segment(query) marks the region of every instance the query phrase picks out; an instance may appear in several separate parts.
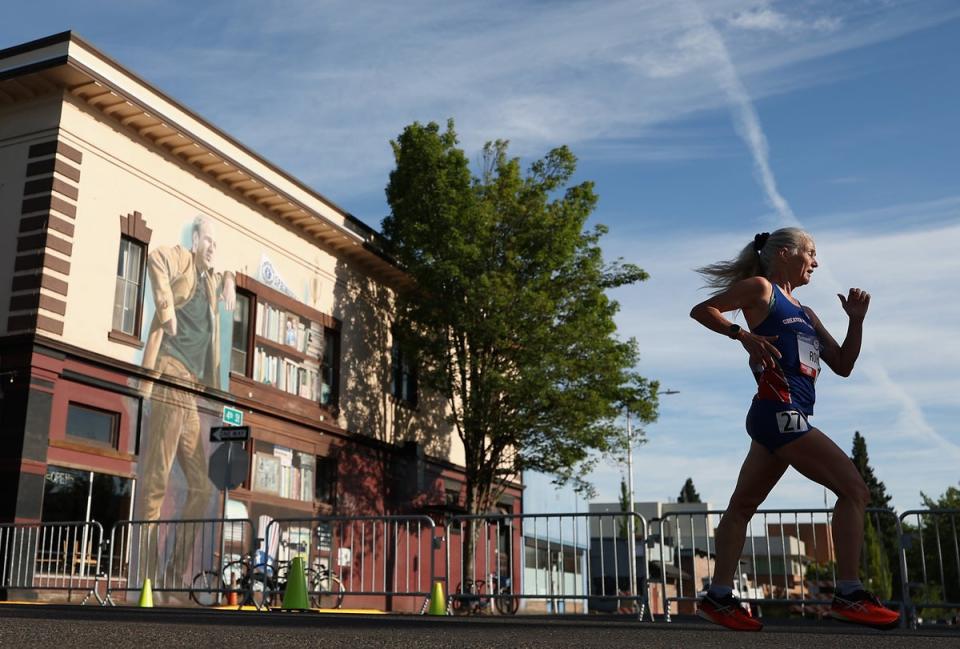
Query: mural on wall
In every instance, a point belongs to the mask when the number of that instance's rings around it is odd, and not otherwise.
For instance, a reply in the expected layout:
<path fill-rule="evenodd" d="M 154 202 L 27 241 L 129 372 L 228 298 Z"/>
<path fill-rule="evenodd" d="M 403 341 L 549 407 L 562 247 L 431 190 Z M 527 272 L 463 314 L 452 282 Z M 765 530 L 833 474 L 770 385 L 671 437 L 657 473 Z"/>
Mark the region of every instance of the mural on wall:
<path fill-rule="evenodd" d="M 189 224 L 188 245 L 159 246 L 151 250 L 147 263 L 153 314 L 143 351 L 142 366 L 168 377 L 217 389 L 227 388 L 224 382 L 228 368 L 221 368 L 221 340 L 229 340 L 232 318 L 222 318 L 223 312 L 232 313 L 236 299 L 235 273 L 218 267 L 216 224 L 206 215 L 199 215 Z M 142 520 L 208 518 L 216 512 L 217 494 L 208 476 L 209 446 L 205 432 L 220 418 L 215 415 L 219 406 L 188 391 L 157 381 L 148 395 L 148 409 L 142 425 L 136 517 Z"/>

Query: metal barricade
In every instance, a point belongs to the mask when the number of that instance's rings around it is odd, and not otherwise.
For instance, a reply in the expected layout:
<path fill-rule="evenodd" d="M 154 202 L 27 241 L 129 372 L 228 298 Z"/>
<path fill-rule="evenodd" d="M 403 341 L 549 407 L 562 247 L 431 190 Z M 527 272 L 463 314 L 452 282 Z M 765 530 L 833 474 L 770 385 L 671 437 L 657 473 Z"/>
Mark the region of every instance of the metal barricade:
<path fill-rule="evenodd" d="M 613 513 L 579 513 L 454 516 L 446 527 L 446 589 L 450 612 L 543 613 L 627 613 L 642 618 L 649 609 L 648 586 L 649 571 L 643 541 L 647 536 L 647 524 L 643 517 L 636 513 L 617 512 Z"/>
<path fill-rule="evenodd" d="M 836 558 L 831 525 L 833 509 L 809 509 L 758 510 L 749 521 L 734 580 L 734 593 L 758 615 L 764 606 L 779 607 L 783 614 L 820 617 L 826 614 L 832 601 L 836 579 Z M 693 614 L 697 601 L 710 586 L 716 557 L 715 531 L 725 512 L 721 510 L 695 511 L 672 512 L 652 521 L 653 537 L 660 547 L 660 559 L 652 568 L 659 574 L 665 620 L 669 622 L 673 613 Z M 867 561 L 879 561 L 886 566 L 886 583 L 872 585 L 883 597 L 886 604 L 905 609 L 897 581 L 896 548 L 890 544 L 884 546 L 881 533 L 874 533 L 880 556 L 873 558 L 862 552 L 863 572 L 868 573 Z M 875 530 L 900 529 L 896 514 L 891 509 L 867 509 L 867 518 Z"/>
<path fill-rule="evenodd" d="M 336 516 L 302 519 L 293 518 L 275 519 L 269 523 L 257 553 L 266 564 L 261 571 L 277 576 L 266 580 L 265 591 L 267 603 L 279 603 L 283 595 L 289 563 L 298 556 L 304 559 L 310 605 L 315 608 L 341 608 L 345 601 L 352 607 L 375 607 L 390 611 L 423 612 L 428 605 L 435 576 L 435 524 L 430 517 L 422 515 L 398 516 Z"/>
<path fill-rule="evenodd" d="M 249 519 L 196 519 L 192 520 L 119 521 L 111 531 L 105 603 L 116 605 L 117 593 L 140 592 L 148 578 L 153 592 L 161 593 L 166 603 L 211 605 L 224 602 L 229 593 L 236 592 L 247 600 L 249 584 L 240 584 L 223 576 L 232 574 L 229 565 L 248 560 L 250 550 L 254 547 L 253 526 Z"/>
<path fill-rule="evenodd" d="M 92 596 L 102 603 L 98 588 L 101 573 L 100 566 L 103 535 L 100 524 L 95 522 L 64 522 L 0 524 L 0 590 L 35 590 L 66 591 L 68 600 L 74 591 L 84 591 L 83 604 Z"/>
<path fill-rule="evenodd" d="M 905 510 L 900 516 L 901 536 L 901 563 L 900 568 L 903 578 L 903 597 L 908 606 L 911 626 L 915 627 L 926 620 L 960 623 L 960 539 L 957 534 L 960 529 L 960 509 Z"/>

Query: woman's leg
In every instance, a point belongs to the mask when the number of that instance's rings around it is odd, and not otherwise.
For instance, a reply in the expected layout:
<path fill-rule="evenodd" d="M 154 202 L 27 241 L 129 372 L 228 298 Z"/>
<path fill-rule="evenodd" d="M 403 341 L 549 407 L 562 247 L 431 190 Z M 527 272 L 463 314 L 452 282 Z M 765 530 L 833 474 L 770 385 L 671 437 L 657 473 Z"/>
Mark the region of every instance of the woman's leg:
<path fill-rule="evenodd" d="M 870 492 L 852 461 L 834 442 L 818 429 L 812 427 L 809 432 L 777 450 L 776 455 L 806 477 L 833 491 L 839 497 L 834 509 L 833 538 L 836 549 L 839 580 L 858 580 L 858 569 L 864 532 L 864 513 L 870 499 Z"/>
<path fill-rule="evenodd" d="M 736 487 L 725 512 L 716 530 L 716 557 L 712 584 L 732 587 L 734 574 L 737 570 L 744 545 L 747 525 L 750 519 L 786 470 L 788 463 L 775 455 L 756 441 L 752 441 L 750 449 L 742 465 Z"/>

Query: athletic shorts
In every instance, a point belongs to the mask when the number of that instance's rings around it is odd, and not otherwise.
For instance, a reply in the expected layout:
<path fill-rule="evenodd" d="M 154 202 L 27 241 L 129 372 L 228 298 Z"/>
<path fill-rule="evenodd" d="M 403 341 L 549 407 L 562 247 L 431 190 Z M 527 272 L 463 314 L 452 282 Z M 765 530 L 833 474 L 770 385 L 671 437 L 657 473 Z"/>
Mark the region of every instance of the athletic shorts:
<path fill-rule="evenodd" d="M 768 400 L 754 399 L 746 418 L 746 429 L 749 436 L 772 452 L 784 445 L 802 436 L 811 429 L 805 411 L 795 404 Z"/>

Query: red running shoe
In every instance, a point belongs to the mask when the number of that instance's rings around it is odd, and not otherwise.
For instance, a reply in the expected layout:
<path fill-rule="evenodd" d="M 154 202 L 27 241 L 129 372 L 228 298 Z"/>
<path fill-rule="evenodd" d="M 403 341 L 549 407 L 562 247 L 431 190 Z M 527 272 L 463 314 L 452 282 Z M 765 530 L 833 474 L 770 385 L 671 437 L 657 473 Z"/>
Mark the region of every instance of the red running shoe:
<path fill-rule="evenodd" d="M 697 615 L 702 618 L 714 623 L 736 631 L 758 631 L 762 629 L 762 623 L 750 615 L 749 611 L 744 608 L 739 600 L 731 594 L 721 598 L 714 598 L 706 593 L 699 601 Z"/>
<path fill-rule="evenodd" d="M 846 622 L 859 624 L 881 629 L 891 629 L 899 625 L 900 614 L 885 607 L 873 594 L 863 590 L 858 590 L 846 595 L 835 594 L 829 614 L 835 619 Z"/>

